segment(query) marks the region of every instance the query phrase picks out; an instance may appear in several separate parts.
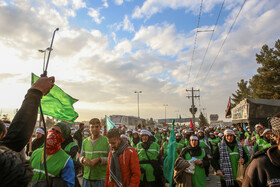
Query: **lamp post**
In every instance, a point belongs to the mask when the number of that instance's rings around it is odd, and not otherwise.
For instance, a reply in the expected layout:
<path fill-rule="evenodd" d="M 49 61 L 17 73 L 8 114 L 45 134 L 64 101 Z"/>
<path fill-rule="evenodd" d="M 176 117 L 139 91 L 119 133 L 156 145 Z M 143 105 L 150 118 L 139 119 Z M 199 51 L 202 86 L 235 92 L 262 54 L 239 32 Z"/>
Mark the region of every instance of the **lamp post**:
<path fill-rule="evenodd" d="M 143 92 L 141 91 L 136 91 L 133 93 L 137 93 L 137 97 L 138 109 L 138 118 L 140 118 L 139 111 L 139 94 Z"/>
<path fill-rule="evenodd" d="M 49 51 L 51 49 L 49 47 L 44 50 L 39 49 L 38 51 L 41 53 L 44 53 L 43 66 L 43 73 L 45 69 L 44 70 L 45 66 L 45 61 L 46 51 Z"/>
<path fill-rule="evenodd" d="M 165 108 L 165 126 L 166 124 L 166 106 L 167 108 L 168 104 L 163 104 L 163 105 Z"/>

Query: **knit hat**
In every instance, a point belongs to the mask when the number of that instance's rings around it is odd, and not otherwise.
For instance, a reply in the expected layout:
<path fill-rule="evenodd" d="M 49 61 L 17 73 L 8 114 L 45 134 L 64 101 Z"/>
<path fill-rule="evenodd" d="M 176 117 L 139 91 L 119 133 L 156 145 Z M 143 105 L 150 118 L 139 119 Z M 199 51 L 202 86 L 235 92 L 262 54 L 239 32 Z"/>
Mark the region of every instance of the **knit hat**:
<path fill-rule="evenodd" d="M 59 126 L 61 130 L 61 135 L 64 139 L 65 140 L 70 136 L 71 132 L 71 130 L 69 126 L 64 123 L 60 122 L 56 124 L 55 125 L 55 126 Z"/>

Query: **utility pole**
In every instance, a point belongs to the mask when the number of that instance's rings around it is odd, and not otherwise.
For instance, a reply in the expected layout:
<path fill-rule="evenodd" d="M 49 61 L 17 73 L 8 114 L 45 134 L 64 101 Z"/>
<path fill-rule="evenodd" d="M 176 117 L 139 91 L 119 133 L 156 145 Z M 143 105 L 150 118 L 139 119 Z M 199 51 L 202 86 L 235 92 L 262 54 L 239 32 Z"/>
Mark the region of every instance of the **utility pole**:
<path fill-rule="evenodd" d="M 139 111 L 139 94 L 143 92 L 141 91 L 136 91 L 133 93 L 137 93 L 137 97 L 138 109 L 138 118 L 140 118 Z"/>
<path fill-rule="evenodd" d="M 191 96 L 185 96 L 192 99 L 192 104 L 190 110 L 190 111 L 192 115 L 192 120 L 194 124 L 195 127 L 195 114 L 197 111 L 197 109 L 194 104 L 194 98 L 200 98 L 200 95 L 194 95 L 194 92 L 200 92 L 199 88 L 198 90 L 195 90 L 194 91 L 193 86 L 191 90 L 186 89 L 187 92 L 191 91 Z"/>

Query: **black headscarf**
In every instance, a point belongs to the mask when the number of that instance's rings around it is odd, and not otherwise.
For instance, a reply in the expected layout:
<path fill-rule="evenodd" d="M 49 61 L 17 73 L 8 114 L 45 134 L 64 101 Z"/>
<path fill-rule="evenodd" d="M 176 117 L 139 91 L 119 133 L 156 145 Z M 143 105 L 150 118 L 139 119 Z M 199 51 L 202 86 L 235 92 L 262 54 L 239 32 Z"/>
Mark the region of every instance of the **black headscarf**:
<path fill-rule="evenodd" d="M 137 145 L 140 141 L 140 137 L 139 136 L 136 138 L 133 137 L 133 141 L 132 139 L 134 145 Z"/>
<path fill-rule="evenodd" d="M 142 142 L 142 147 L 146 150 L 148 150 L 150 146 L 153 142 L 154 141 L 151 141 L 150 135 L 147 142 Z"/>
<path fill-rule="evenodd" d="M 193 146 L 189 145 L 182 151 L 181 156 L 181 157 L 185 158 L 185 155 L 188 151 L 192 157 L 199 156 L 200 156 L 202 152 L 199 141 L 198 142 L 198 143 L 196 147 L 191 147 Z"/>

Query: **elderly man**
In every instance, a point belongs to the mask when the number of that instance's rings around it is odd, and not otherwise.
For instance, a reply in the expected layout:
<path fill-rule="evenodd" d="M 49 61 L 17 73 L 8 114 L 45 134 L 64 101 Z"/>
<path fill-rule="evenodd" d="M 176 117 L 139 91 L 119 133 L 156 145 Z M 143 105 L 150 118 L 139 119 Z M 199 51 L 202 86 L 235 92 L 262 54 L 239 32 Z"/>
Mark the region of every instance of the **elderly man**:
<path fill-rule="evenodd" d="M 141 174 L 140 169 L 138 156 L 136 151 L 134 148 L 130 147 L 128 143 L 122 139 L 121 138 L 118 129 L 112 129 L 110 130 L 109 130 L 107 135 L 108 141 L 109 144 L 112 149 L 112 150 L 109 154 L 107 168 L 105 183 L 105 187 L 113 187 L 117 186 L 130 187 L 138 187 L 140 182 L 140 178 Z"/>
<path fill-rule="evenodd" d="M 277 145 L 271 147 L 258 152 L 253 157 L 251 162 L 247 168 L 245 174 L 245 178 L 243 182 L 243 187 L 258 187 L 267 186 L 271 187 L 275 186 L 280 186 L 280 131 L 280 113 L 277 113 L 271 120 L 272 132 L 276 137 L 276 139 Z"/>
<path fill-rule="evenodd" d="M 221 186 L 224 187 L 233 187 L 231 186 L 237 187 L 239 186 L 236 180 L 238 166 L 239 162 L 241 164 L 246 164 L 248 160 L 248 158 L 240 142 L 236 141 L 235 135 L 234 131 L 230 129 L 226 129 L 224 132 L 224 136 L 221 142 L 220 147 L 216 149 L 213 155 L 213 159 L 212 164 L 213 167 L 217 173 L 221 178 Z"/>

